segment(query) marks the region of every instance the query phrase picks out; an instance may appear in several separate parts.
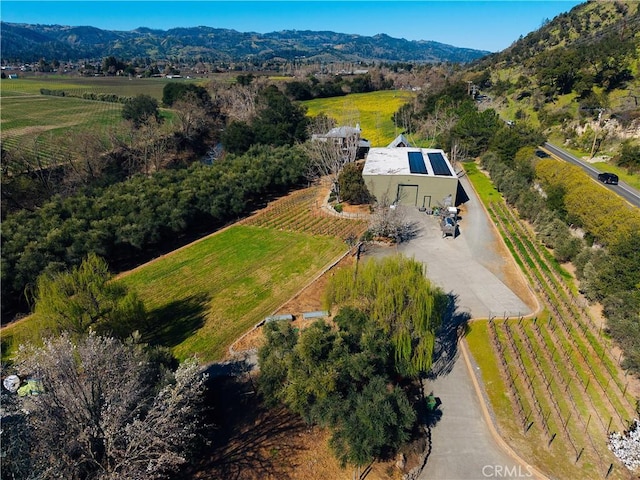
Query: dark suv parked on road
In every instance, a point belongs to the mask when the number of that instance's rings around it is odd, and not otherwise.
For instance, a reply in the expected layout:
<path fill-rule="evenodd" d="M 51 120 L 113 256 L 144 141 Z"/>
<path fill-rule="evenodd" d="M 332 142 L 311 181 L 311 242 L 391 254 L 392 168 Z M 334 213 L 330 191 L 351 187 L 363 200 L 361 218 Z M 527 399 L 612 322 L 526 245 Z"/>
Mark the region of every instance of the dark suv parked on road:
<path fill-rule="evenodd" d="M 606 184 L 618 185 L 618 176 L 612 173 L 600 173 L 598 176 L 598 180 Z"/>

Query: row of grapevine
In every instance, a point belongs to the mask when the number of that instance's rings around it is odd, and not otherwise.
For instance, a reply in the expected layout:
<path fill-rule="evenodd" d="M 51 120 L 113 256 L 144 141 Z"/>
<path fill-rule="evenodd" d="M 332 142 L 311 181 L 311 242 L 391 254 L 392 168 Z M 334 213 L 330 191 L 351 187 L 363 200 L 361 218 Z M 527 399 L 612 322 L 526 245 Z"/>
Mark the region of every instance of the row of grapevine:
<path fill-rule="evenodd" d="M 510 209 L 503 202 L 494 202 L 489 207 L 489 211 L 512 254 L 535 289 L 547 312 L 533 319 L 490 319 L 489 324 L 491 342 L 501 365 L 514 408 L 522 425 L 523 435 L 539 437 L 552 455 L 571 451 L 576 468 L 596 468 L 592 473 L 599 477 L 611 476 L 625 478 L 627 472 L 622 468 L 616 468 L 617 462 L 607 449 L 607 433 L 616 430 L 626 430 L 634 414 L 634 399 L 627 390 L 626 375 L 612 358 L 611 344 L 596 325 L 587 308 L 563 278 L 558 265 Z"/>
<path fill-rule="evenodd" d="M 608 388 L 612 381 L 620 394 L 625 390 L 625 375 L 619 367 L 613 360 L 613 346 L 611 340 L 602 334 L 602 328 L 597 328 L 596 323 L 589 310 L 561 278 L 556 268 L 556 264 L 536 240 L 531 231 L 523 227 L 512 211 L 505 206 L 497 203 L 492 205 L 495 213 L 498 208 L 500 219 L 505 227 L 505 232 L 513 238 L 518 237 L 525 249 L 524 254 L 529 255 L 534 259 L 537 272 L 543 275 L 536 285 L 543 293 L 547 304 L 555 316 L 563 322 L 563 326 L 571 333 L 576 349 L 582 356 L 596 375 L 595 380 L 599 382 L 603 388 Z M 620 408 L 633 411 L 635 404 L 635 398 L 625 393 L 621 395 L 622 400 Z"/>
<path fill-rule="evenodd" d="M 327 235 L 341 238 L 347 240 L 359 238 L 367 228 L 367 222 L 361 219 L 350 219 L 331 215 L 323 211 L 319 198 L 320 186 L 313 186 L 295 192 L 270 204 L 264 209 L 241 222 L 245 224 L 286 231 L 302 232 L 314 235 Z"/>
<path fill-rule="evenodd" d="M 93 133 L 99 133 L 107 140 L 109 131 L 121 122 L 121 105 L 72 98 L 42 97 L 16 97 L 2 98 L 3 125 L 0 140 L 4 149 L 17 155 L 22 155 L 43 166 L 62 164 L 69 156 L 69 141 L 77 131 L 89 130 Z"/>

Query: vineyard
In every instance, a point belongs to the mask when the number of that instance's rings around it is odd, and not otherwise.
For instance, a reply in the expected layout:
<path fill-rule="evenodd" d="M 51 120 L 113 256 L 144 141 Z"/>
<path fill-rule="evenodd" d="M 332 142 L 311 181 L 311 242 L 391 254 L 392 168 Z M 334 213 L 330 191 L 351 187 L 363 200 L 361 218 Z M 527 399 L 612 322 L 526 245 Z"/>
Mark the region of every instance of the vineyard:
<path fill-rule="evenodd" d="M 321 195 L 323 190 L 321 186 L 313 186 L 309 188 L 296 191 L 286 197 L 278 200 L 256 214 L 242 221 L 243 224 L 286 231 L 299 232 L 315 235 L 326 235 L 340 238 L 346 240 L 356 240 L 367 230 L 367 221 L 363 219 L 357 219 L 343 218 L 326 213 L 321 207 L 322 200 Z"/>
<path fill-rule="evenodd" d="M 607 436 L 611 431 L 625 431 L 635 416 L 635 399 L 630 390 L 629 379 L 620 366 L 621 357 L 586 304 L 567 280 L 567 276 L 550 254 L 535 238 L 535 234 L 522 223 L 503 201 L 493 201 L 488 206 L 489 213 L 502 235 L 505 242 L 544 306 L 544 312 L 533 319 L 492 318 L 481 327 L 473 327 L 475 334 L 484 336 L 483 344 L 491 344 L 511 406 L 510 420 L 503 419 L 501 427 L 534 463 L 553 476 L 561 478 L 631 478 L 630 473 L 620 464 L 607 447 Z"/>
<path fill-rule="evenodd" d="M 5 150 L 22 152 L 40 160 L 43 164 L 48 165 L 62 162 L 66 154 L 64 142 L 71 131 L 82 129 L 105 134 L 108 128 L 122 121 L 121 112 L 122 105 L 111 103 L 90 101 L 72 98 L 43 96 L 33 97 L 14 97 L 2 98 L 2 145 Z"/>
<path fill-rule="evenodd" d="M 2 125 L 0 140 L 4 149 L 10 151 L 18 151 L 37 159 L 44 166 L 62 162 L 68 153 L 65 141 L 76 132 L 89 131 L 107 138 L 110 132 L 122 122 L 121 110 L 123 104 L 77 98 L 85 94 L 112 94 L 122 97 L 132 97 L 139 94 L 151 95 L 160 101 L 167 79 L 131 79 L 120 77 L 82 78 L 69 78 L 61 77 L 41 78 L 32 78 L 3 80 L 0 92 Z M 64 91 L 66 96 L 40 95 L 40 89 Z M 169 112 L 163 112 L 164 117 L 170 116 Z"/>
<path fill-rule="evenodd" d="M 156 98 L 159 102 L 162 98 L 163 88 L 170 80 L 159 78 L 138 78 L 118 77 L 82 77 L 49 76 L 45 77 L 29 77 L 2 81 L 2 97 L 11 96 L 40 95 L 40 89 L 62 90 L 73 96 L 81 97 L 85 93 L 103 93 L 116 94 L 120 96 L 134 96 L 140 94 L 146 94 Z M 182 82 L 195 82 L 196 80 L 181 79 Z"/>

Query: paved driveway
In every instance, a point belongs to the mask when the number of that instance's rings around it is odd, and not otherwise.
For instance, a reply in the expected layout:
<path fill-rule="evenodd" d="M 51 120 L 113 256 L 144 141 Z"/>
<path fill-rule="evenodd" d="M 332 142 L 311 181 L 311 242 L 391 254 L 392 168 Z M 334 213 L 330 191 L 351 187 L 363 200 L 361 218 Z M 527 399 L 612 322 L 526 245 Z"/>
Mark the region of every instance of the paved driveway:
<path fill-rule="evenodd" d="M 410 241 L 402 243 L 395 247 L 374 247 L 369 249 L 367 256 L 382 256 L 398 252 L 422 262 L 426 264 L 427 277 L 446 292 L 456 296 L 457 312 L 465 312 L 473 318 L 488 318 L 492 316 L 517 316 L 531 313 L 531 308 L 506 285 L 507 277 L 504 273 L 509 259 L 504 258 L 503 249 L 497 248 L 499 238 L 477 198 L 463 176 L 462 182 L 471 200 L 462 207 L 459 234 L 455 239 L 451 237 L 442 238 L 437 217 L 420 212 L 415 208 L 405 207 L 403 212 L 407 219 L 416 223 L 418 230 L 418 235 Z"/>
<path fill-rule="evenodd" d="M 418 236 L 395 247 L 380 247 L 369 249 L 366 255 L 375 257 L 388 255 L 398 252 L 426 263 L 427 277 L 455 299 L 454 311 L 440 332 L 434 354 L 434 377 L 425 383 L 426 394 L 432 392 L 441 399 L 441 417 L 431 430 L 432 447 L 419 479 L 454 480 L 470 480 L 492 478 L 531 478 L 537 475 L 526 465 L 518 462 L 506 449 L 500 439 L 495 436 L 489 423 L 490 418 L 471 373 L 476 369 L 460 350 L 457 335 L 458 325 L 472 318 L 486 318 L 490 316 L 516 316 L 529 314 L 533 310 L 506 283 L 511 277 L 505 275 L 510 259 L 505 257 L 501 248 L 496 248 L 500 239 L 466 178 L 461 178 L 462 183 L 470 198 L 461 211 L 460 234 L 455 238 L 442 238 L 437 218 L 410 208 L 405 210 L 406 217 L 417 222 Z"/>

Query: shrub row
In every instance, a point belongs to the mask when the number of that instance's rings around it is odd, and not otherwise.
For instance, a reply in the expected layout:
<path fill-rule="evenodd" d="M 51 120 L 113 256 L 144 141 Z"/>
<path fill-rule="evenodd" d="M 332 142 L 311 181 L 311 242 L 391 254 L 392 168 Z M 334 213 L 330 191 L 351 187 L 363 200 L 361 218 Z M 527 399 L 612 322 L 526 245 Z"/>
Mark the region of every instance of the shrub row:
<path fill-rule="evenodd" d="M 241 156 L 229 156 L 211 166 L 196 164 L 187 169 L 160 171 L 151 176 L 137 175 L 128 181 L 65 198 L 57 196 L 35 211 L 22 211 L 8 216 L 2 226 L 2 299 L 3 319 L 26 308 L 29 290 L 41 272 L 60 270 L 79 263 L 90 253 L 95 253 L 106 259 L 113 268 L 131 267 L 180 242 L 175 240 L 197 231 L 210 231 L 244 214 L 268 196 L 285 191 L 303 180 L 308 161 L 303 152 L 295 148 L 260 146 Z"/>
<path fill-rule="evenodd" d="M 106 93 L 84 92 L 82 94 L 70 92 L 63 90 L 41 88 L 40 91 L 41 95 L 45 95 L 65 97 L 80 98 L 88 100 L 98 101 L 112 103 L 119 103 L 124 104 L 131 100 L 132 97 L 125 96 L 121 96 L 111 93 Z"/>

